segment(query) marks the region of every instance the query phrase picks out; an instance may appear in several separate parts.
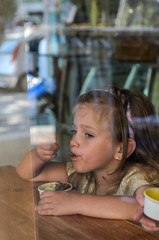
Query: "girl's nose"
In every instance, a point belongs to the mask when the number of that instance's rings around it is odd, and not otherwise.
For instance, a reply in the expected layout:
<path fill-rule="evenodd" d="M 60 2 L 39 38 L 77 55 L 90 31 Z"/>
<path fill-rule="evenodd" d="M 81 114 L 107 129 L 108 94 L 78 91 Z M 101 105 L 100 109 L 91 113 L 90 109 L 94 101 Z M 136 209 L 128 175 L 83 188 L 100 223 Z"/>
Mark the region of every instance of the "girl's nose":
<path fill-rule="evenodd" d="M 79 146 L 79 142 L 77 138 L 77 136 L 73 136 L 70 142 L 70 146 L 73 147 L 78 147 Z"/>

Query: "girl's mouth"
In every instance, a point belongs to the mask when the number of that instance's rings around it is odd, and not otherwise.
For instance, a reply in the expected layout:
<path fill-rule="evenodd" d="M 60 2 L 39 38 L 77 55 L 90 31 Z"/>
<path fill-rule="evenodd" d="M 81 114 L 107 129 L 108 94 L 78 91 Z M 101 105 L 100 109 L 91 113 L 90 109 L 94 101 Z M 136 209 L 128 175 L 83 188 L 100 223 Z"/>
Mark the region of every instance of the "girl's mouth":
<path fill-rule="evenodd" d="M 68 153 L 73 161 L 74 160 L 79 157 L 75 154 L 71 152 Z"/>
<path fill-rule="evenodd" d="M 72 157 L 77 156 L 71 152 L 67 152 L 71 157 L 74 156 Z"/>

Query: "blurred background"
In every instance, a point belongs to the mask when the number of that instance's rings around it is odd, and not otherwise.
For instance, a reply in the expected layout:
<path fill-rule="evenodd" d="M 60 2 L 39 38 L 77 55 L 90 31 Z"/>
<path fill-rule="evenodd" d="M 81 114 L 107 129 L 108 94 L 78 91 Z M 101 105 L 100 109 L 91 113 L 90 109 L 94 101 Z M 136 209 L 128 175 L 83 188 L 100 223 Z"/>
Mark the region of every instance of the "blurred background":
<path fill-rule="evenodd" d="M 69 148 L 70 132 L 72 120 L 72 109 L 78 96 L 91 89 L 98 88 L 105 89 L 112 85 L 118 87 L 131 89 L 142 92 L 150 98 L 159 114 L 159 0 L 80 0 L 0 0 L 0 115 L 0 165 L 17 165 L 25 153 L 35 145 L 38 136 L 56 132 L 60 149 L 57 161 L 68 161 L 66 152 Z"/>

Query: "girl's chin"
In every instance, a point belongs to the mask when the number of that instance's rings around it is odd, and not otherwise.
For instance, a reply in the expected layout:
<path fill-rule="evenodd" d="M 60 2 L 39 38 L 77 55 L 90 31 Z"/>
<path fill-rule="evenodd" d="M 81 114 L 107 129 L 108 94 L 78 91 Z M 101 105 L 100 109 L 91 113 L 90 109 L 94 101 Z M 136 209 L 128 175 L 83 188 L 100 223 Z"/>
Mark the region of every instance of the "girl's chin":
<path fill-rule="evenodd" d="M 89 171 L 87 170 L 86 169 L 81 167 L 81 166 L 76 163 L 73 162 L 73 166 L 75 170 L 79 173 L 87 173 Z"/>

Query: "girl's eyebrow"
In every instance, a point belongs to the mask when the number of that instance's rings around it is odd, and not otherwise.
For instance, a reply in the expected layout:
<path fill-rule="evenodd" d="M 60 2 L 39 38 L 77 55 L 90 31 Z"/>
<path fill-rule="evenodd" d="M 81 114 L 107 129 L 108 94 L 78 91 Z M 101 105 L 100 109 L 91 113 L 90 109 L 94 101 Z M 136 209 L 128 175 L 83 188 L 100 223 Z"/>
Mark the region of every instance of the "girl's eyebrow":
<path fill-rule="evenodd" d="M 81 127 L 88 129 L 96 130 L 97 129 L 93 127 L 88 125 L 84 125 Z"/>
<path fill-rule="evenodd" d="M 90 129 L 96 131 L 97 131 L 97 129 L 91 126 L 83 124 L 81 124 L 81 128 L 86 129 Z M 76 128 L 76 126 L 73 122 L 72 127 Z"/>

